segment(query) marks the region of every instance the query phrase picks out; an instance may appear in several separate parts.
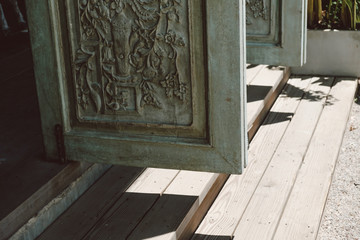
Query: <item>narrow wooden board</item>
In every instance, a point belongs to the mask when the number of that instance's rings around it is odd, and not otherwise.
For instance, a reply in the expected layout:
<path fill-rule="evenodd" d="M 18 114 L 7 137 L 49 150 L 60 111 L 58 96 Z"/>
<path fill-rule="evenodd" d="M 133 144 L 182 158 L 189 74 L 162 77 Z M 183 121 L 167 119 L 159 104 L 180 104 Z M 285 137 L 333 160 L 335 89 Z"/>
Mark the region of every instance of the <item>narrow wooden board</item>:
<path fill-rule="evenodd" d="M 13 235 L 9 238 L 10 240 L 27 239 L 35 239 L 56 219 L 77 199 L 108 169 L 109 166 L 97 164 L 93 164 L 90 168 L 86 170 L 84 174 L 83 174 L 73 182 L 62 192 L 55 198 L 53 199 L 34 216 Z M 56 236 L 61 238 L 61 235 Z"/>
<path fill-rule="evenodd" d="M 251 83 L 256 77 L 262 69 L 266 67 L 265 65 L 261 65 L 247 64 L 246 69 L 246 77 L 247 85 L 250 85 Z"/>
<path fill-rule="evenodd" d="M 259 107 L 260 110 L 256 111 L 257 115 L 253 116 L 249 115 L 250 120 L 248 124 L 248 132 L 249 140 L 251 140 L 267 115 L 271 107 L 272 106 L 283 89 L 288 80 L 290 76 L 290 70 L 291 69 L 287 68 L 284 70 L 284 74 L 282 79 L 280 82 L 276 82 L 277 85 L 274 85 L 271 90 L 267 95 L 262 101 L 262 103 L 258 102 L 256 107 Z M 251 114 L 251 110 L 250 113 L 248 114 Z"/>
<path fill-rule="evenodd" d="M 118 166 L 114 166 L 94 185 L 82 196 L 74 203 L 49 227 L 42 233 L 38 239 L 80 239 L 88 232 L 90 227 L 94 225 L 101 216 L 106 213 L 109 209 L 138 176 L 142 173 L 143 169 L 139 168 Z M 73 219 L 70 222 L 69 219 Z"/>
<path fill-rule="evenodd" d="M 293 78 L 289 80 L 287 85 L 272 108 L 268 116 L 250 144 L 249 153 L 249 165 L 243 175 L 231 175 L 229 179 L 220 193 L 199 227 L 196 231 L 193 239 L 222 239 L 223 236 L 231 236 L 235 229 L 245 209 L 274 153 L 298 106 L 303 95 L 310 82 L 310 79 Z"/>
<path fill-rule="evenodd" d="M 251 83 L 247 88 L 247 101 L 248 101 L 247 105 L 248 109 L 247 111 L 248 125 L 249 130 L 253 124 L 255 120 L 263 109 L 266 103 L 273 94 L 276 88 L 280 87 L 280 91 L 285 84 L 288 79 L 285 74 L 290 70 L 288 68 L 282 67 L 271 69 L 267 66 L 262 69 L 257 76 Z"/>
<path fill-rule="evenodd" d="M 43 239 L 53 239 L 57 234 L 63 230 L 63 224 L 67 225 L 68 228 L 72 228 L 75 234 L 67 235 L 68 239 L 108 239 L 111 234 L 115 234 L 115 239 L 125 239 L 163 193 L 179 172 L 178 170 L 169 170 L 148 168 L 133 182 L 127 190 L 111 190 L 113 196 L 106 198 L 102 195 L 99 197 L 92 196 L 87 193 L 79 200 L 78 206 L 72 207 L 51 226 L 51 232 L 47 231 L 42 235 Z M 116 186 L 120 185 L 117 180 L 118 177 L 124 174 L 123 172 L 115 171 L 115 175 L 105 175 L 111 183 L 105 182 L 99 182 L 88 190 L 96 193 L 107 188 L 111 185 Z M 96 216 L 90 223 L 88 219 L 85 225 L 83 216 L 79 215 L 74 217 L 74 213 L 79 212 L 79 207 L 87 216 L 91 215 Z M 94 197 L 98 199 L 98 205 L 94 205 L 92 209 L 88 208 Z M 104 207 L 104 199 L 110 202 Z"/>
<path fill-rule="evenodd" d="M 220 174 L 210 173 L 206 173 L 187 171 L 181 171 L 172 183 L 144 218 L 134 230 L 128 239 L 145 239 L 149 238 L 156 239 L 178 239 L 186 226 L 199 206 L 203 201 L 209 190 Z"/>
<path fill-rule="evenodd" d="M 301 101 L 299 106 L 274 155 L 269 165 L 261 179 L 233 235 L 235 239 L 269 239 L 274 234 L 282 212 L 284 208 L 303 158 L 305 155 L 311 138 L 323 109 L 325 101 L 330 89 L 333 79 L 328 79 L 312 78 L 312 84 L 309 90 Z"/>
<path fill-rule="evenodd" d="M 322 114 L 299 172 L 289 199 L 276 232 L 274 239 L 300 239 L 316 239 L 317 234 L 331 181 L 333 172 L 335 167 L 352 104 L 357 85 L 357 79 L 336 78 L 335 84 L 332 88 Z"/>
<path fill-rule="evenodd" d="M 47 204 L 53 199 L 62 191 L 73 182 L 87 170 L 92 164 L 84 163 L 72 162 L 67 166 L 59 173 L 44 185 L 8 215 L 0 221 L 0 239 L 6 239 L 13 234 L 32 217 L 37 213 Z"/>

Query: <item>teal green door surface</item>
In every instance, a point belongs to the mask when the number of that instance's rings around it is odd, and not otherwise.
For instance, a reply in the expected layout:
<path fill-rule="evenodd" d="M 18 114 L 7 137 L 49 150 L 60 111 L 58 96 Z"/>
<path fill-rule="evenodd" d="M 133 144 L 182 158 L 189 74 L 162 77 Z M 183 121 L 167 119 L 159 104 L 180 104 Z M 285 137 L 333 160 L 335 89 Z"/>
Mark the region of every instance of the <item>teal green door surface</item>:
<path fill-rule="evenodd" d="M 246 21 L 247 43 L 247 62 L 254 64 L 280 65 L 287 66 L 300 66 L 304 64 L 306 60 L 306 28 L 307 0 L 246 0 Z"/>
<path fill-rule="evenodd" d="M 247 152 L 246 125 L 245 48 L 245 1 L 233 0 L 167 0 L 43 0 L 35 1 L 27 0 L 28 19 L 31 37 L 46 154 L 48 158 L 149 167 L 157 167 L 241 174 Z"/>

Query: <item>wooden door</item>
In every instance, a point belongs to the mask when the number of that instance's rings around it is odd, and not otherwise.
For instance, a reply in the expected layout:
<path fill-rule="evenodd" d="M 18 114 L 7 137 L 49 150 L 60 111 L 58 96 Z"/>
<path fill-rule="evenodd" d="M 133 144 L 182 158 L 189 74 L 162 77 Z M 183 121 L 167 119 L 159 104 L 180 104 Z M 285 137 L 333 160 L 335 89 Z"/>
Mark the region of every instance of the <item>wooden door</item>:
<path fill-rule="evenodd" d="M 306 33 L 307 27 L 306 23 L 307 5 L 307 0 L 246 0 L 246 21 L 247 43 L 247 62 L 254 64 L 280 65 L 287 66 L 300 66 L 304 64 L 306 60 Z"/>
<path fill-rule="evenodd" d="M 233 0 L 220 1 L 216 0 L 78 0 L 27 0 L 27 7 L 37 83 L 44 139 L 47 157 L 71 160 L 149 167 L 173 168 L 215 172 L 242 173 L 247 148 L 246 131 L 246 90 L 244 78 L 245 66 L 245 1 Z"/>

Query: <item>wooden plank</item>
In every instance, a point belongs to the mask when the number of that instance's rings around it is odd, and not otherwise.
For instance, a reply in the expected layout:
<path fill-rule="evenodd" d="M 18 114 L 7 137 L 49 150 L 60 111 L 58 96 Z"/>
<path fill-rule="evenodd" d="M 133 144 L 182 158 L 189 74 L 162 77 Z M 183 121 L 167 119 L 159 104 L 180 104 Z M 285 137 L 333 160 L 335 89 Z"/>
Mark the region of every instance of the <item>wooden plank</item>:
<path fill-rule="evenodd" d="M 86 171 L 92 164 L 84 163 L 72 162 L 67 166 L 59 173 L 44 185 L 8 215 L 0 221 L 0 239 L 6 239 L 16 232 L 16 231 L 53 199 L 68 186 Z"/>
<path fill-rule="evenodd" d="M 254 122 L 256 118 L 257 118 L 264 107 L 266 102 L 269 100 L 275 90 L 280 85 L 284 86 L 287 80 L 285 72 L 290 70 L 283 67 L 272 69 L 265 67 L 261 71 L 257 76 L 247 88 L 247 104 L 248 108 L 247 112 L 248 124 L 248 129 L 250 129 Z"/>
<path fill-rule="evenodd" d="M 290 70 L 291 69 L 287 68 L 284 71 L 284 75 L 282 80 L 272 87 L 270 91 L 265 98 L 264 98 L 262 103 L 258 102 L 257 106 L 249 106 L 252 107 L 259 107 L 259 110 L 257 111 L 257 115 L 254 116 L 256 117 L 250 116 L 251 121 L 248 122 L 248 135 L 250 140 L 251 140 L 257 130 L 267 115 L 271 107 L 274 103 L 287 82 L 290 76 Z M 250 115 L 252 111 L 250 109 Z"/>
<path fill-rule="evenodd" d="M 284 133 L 288 126 L 292 116 L 295 112 L 306 89 L 310 82 L 310 79 L 291 78 L 286 87 L 272 108 L 264 123 L 260 128 L 250 144 L 249 153 L 249 164 L 243 175 L 231 175 L 220 193 L 197 230 L 195 231 L 194 239 L 222 239 L 221 236 L 231 236 L 235 229 L 244 211 L 260 180 Z"/>
<path fill-rule="evenodd" d="M 55 239 L 61 236 L 62 239 L 80 239 L 88 232 L 90 227 L 94 225 L 101 216 L 106 213 L 109 209 L 143 170 L 140 168 L 118 166 L 114 166 L 93 186 L 87 190 L 87 192 L 73 204 L 48 228 L 42 233 L 39 239 Z M 71 217 L 72 221 L 68 221 Z"/>
<path fill-rule="evenodd" d="M 68 187 L 55 198 L 53 199 L 34 216 L 13 235 L 9 238 L 10 240 L 25 239 L 35 239 L 78 198 L 109 168 L 109 166 L 97 164 L 93 164 L 84 174 L 71 183 L 69 187 Z"/>
<path fill-rule="evenodd" d="M 219 174 L 211 173 L 206 173 L 186 171 L 181 171 L 172 184 L 168 188 L 144 218 L 134 230 L 128 239 L 144 239 L 148 238 L 157 239 L 177 239 L 182 233 L 184 229 L 191 219 L 194 213 L 202 202 L 211 187 L 219 176 Z"/>
<path fill-rule="evenodd" d="M 100 181 L 93 186 L 91 190 L 82 196 L 79 204 L 82 212 L 75 206 L 68 209 L 41 237 L 44 239 L 54 239 L 60 231 L 64 230 L 64 224 L 71 229 L 71 234 L 66 233 L 70 239 L 82 239 L 80 238 L 93 239 L 106 238 L 107 234 L 116 233 L 117 239 L 124 239 L 133 229 L 173 180 L 179 171 L 175 170 L 156 169 L 148 168 L 135 180 L 127 190 L 110 190 L 116 196 L 105 196 L 97 197 L 97 207 L 96 205 L 89 209 L 89 201 L 93 201 L 94 196 L 102 189 L 109 188 L 109 181 L 118 188 L 122 185 L 115 180 L 121 173 L 116 169 L 112 175 L 106 174 L 104 177 L 108 178 L 108 181 Z M 97 216 L 89 220 L 89 218 L 84 224 L 81 214 L 85 211 L 87 215 Z M 68 220 L 70 217 L 75 220 L 69 222 Z M 108 202 L 105 207 L 104 201 Z"/>
<path fill-rule="evenodd" d="M 279 145 L 269 165 L 261 179 L 234 233 L 234 239 L 268 239 L 274 234 L 282 212 L 284 208 L 298 171 L 309 144 L 311 138 L 324 106 L 325 101 L 330 89 L 333 79 L 329 79 L 313 78 L 311 87 L 302 100 Z"/>
<path fill-rule="evenodd" d="M 317 234 L 331 181 L 333 172 L 335 167 L 352 104 L 357 85 L 357 82 L 355 78 L 350 79 L 338 78 L 329 95 L 328 100 L 323 111 L 304 160 L 299 172 L 289 199 L 276 232 L 274 239 L 316 239 Z"/>
<path fill-rule="evenodd" d="M 261 65 L 247 64 L 246 69 L 246 77 L 247 85 L 250 85 L 251 83 L 256 77 L 259 73 L 265 66 L 266 65 Z"/>
<path fill-rule="evenodd" d="M 219 176 L 208 192 L 203 202 L 201 203 L 189 222 L 185 228 L 182 232 L 178 232 L 181 233 L 179 239 L 191 239 L 192 236 L 198 227 L 207 212 L 213 203 L 217 196 L 220 191 L 227 180 L 229 176 L 230 175 L 224 174 L 220 174 Z"/>

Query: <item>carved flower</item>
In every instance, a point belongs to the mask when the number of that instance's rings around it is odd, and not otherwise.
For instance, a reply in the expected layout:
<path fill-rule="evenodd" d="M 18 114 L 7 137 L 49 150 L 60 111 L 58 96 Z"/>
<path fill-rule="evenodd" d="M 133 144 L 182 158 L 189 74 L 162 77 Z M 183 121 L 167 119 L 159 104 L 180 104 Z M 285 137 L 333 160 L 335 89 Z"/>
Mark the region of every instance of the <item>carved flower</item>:
<path fill-rule="evenodd" d="M 179 88 L 175 90 L 174 89 L 174 93 L 178 98 L 179 96 L 179 99 L 184 101 L 186 97 L 187 91 L 187 87 L 185 83 L 180 83 L 179 86 Z"/>
<path fill-rule="evenodd" d="M 176 37 L 175 31 L 174 33 L 173 31 L 169 30 L 167 34 L 165 36 L 165 41 L 166 43 L 171 44 L 175 43 Z"/>
<path fill-rule="evenodd" d="M 173 74 L 169 74 L 164 78 L 166 79 L 160 82 L 160 83 L 163 88 L 165 88 L 165 92 L 167 96 L 171 98 L 174 94 L 174 90 L 176 87 L 176 83 L 178 79 L 178 76 Z"/>

